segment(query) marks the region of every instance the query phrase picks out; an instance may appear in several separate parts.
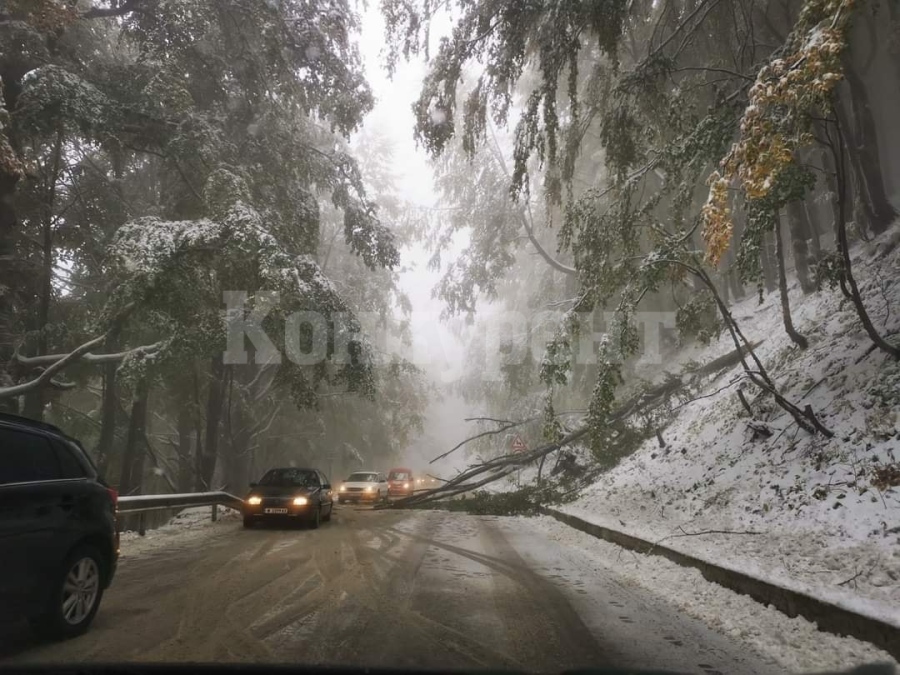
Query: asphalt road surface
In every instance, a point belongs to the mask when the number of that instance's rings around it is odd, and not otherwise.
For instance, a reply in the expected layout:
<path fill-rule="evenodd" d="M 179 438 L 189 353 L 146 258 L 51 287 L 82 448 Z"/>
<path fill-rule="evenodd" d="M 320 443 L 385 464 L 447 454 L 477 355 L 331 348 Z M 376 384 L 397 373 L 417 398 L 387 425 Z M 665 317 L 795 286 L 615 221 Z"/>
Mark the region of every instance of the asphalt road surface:
<path fill-rule="evenodd" d="M 124 560 L 89 634 L 58 644 L 35 642 L 25 624 L 0 625 L 0 668 L 20 663 L 147 662 L 276 662 L 383 667 L 456 668 L 502 668 L 553 672 L 578 666 L 658 668 L 691 673 L 776 673 L 758 656 L 648 594 L 593 571 L 589 560 L 578 560 L 579 552 L 556 548 L 522 519 L 477 517 L 439 512 L 383 512 L 343 507 L 317 531 L 268 526 L 244 531 L 238 522 L 217 527 L 214 534 Z"/>

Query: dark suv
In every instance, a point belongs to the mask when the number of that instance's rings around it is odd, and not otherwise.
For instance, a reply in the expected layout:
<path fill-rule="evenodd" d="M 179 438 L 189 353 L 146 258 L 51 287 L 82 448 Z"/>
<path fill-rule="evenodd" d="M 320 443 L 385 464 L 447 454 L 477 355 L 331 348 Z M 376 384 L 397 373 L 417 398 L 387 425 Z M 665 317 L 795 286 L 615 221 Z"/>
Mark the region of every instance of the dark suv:
<path fill-rule="evenodd" d="M 114 574 L 118 557 L 118 536 L 116 523 L 117 493 L 105 484 L 80 443 L 54 426 L 0 413 L 0 614 L 7 618 L 27 617 L 40 634 L 54 639 L 72 637 L 86 631 L 98 610 L 104 589 L 108 587 Z"/>

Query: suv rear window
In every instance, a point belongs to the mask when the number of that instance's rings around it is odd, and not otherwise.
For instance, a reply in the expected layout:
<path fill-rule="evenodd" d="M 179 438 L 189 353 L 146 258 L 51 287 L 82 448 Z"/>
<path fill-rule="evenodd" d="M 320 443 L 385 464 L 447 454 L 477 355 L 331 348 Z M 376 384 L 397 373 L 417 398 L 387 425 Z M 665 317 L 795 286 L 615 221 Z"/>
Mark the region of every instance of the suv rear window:
<path fill-rule="evenodd" d="M 58 456 L 61 469 L 61 478 L 82 478 L 86 476 L 86 470 L 79 458 L 75 455 L 76 449 L 60 443 L 55 443 L 54 447 Z"/>
<path fill-rule="evenodd" d="M 41 436 L 4 428 L 0 428 L 0 485 L 5 484 L 51 480 L 63 478 L 59 460 L 49 441 Z"/>

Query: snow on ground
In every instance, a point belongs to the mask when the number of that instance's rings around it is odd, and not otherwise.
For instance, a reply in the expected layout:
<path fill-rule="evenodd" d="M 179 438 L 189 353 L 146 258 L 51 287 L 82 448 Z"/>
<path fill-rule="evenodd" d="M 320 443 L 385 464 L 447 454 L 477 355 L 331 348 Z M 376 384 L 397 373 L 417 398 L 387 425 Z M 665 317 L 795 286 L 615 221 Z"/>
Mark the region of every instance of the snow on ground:
<path fill-rule="evenodd" d="M 900 363 L 879 351 L 865 355 L 871 345 L 850 303 L 837 291 L 824 290 L 805 297 L 795 285 L 790 291 L 794 323 L 811 345 L 803 352 L 793 345 L 783 330 L 778 293 L 769 294 L 762 305 L 752 296 L 731 308 L 748 340 L 764 340 L 756 351 L 785 397 L 801 405 L 809 404 L 835 436 L 831 439 L 806 433 L 768 397 L 750 400 L 756 414 L 774 432 L 771 437 L 754 439 L 733 385 L 714 395 L 742 373 L 740 366 L 708 378 L 699 394 L 712 396 L 685 405 L 664 432 L 665 449 L 653 438 L 582 493 L 577 501 L 561 509 L 597 524 L 608 526 L 750 574 L 900 624 Z M 895 281 L 900 264 L 900 228 L 896 227 L 878 240 L 855 250 L 854 272 L 875 325 L 897 343 L 900 330 L 900 284 Z M 663 367 L 676 374 L 688 360 L 703 364 L 734 349 L 728 335 L 706 348 L 694 347 Z M 730 530 L 755 534 L 691 534 L 708 530 Z"/>
<path fill-rule="evenodd" d="M 214 536 L 220 533 L 223 529 L 233 525 L 240 517 L 240 512 L 219 506 L 217 522 L 211 521 L 211 506 L 185 508 L 167 523 L 161 527 L 146 531 L 145 537 L 134 531 L 123 531 L 120 536 L 120 558 L 125 559 L 138 556 L 164 548 L 175 547 L 188 542 L 193 542 L 200 538 Z"/>
<path fill-rule="evenodd" d="M 525 518 L 510 519 L 506 527 L 521 527 L 531 532 L 538 531 L 560 548 L 560 564 L 584 565 L 585 558 L 591 562 L 589 573 L 601 573 L 614 579 L 623 585 L 643 588 L 690 616 L 702 621 L 715 630 L 747 644 L 759 654 L 776 662 L 785 672 L 800 673 L 847 670 L 858 665 L 877 663 L 897 664 L 889 655 L 866 642 L 820 632 L 814 624 L 802 618 L 789 618 L 779 611 L 705 580 L 698 570 L 680 566 L 658 556 L 637 554 L 569 527 L 549 517 Z M 572 552 L 584 553 L 580 561 Z"/>

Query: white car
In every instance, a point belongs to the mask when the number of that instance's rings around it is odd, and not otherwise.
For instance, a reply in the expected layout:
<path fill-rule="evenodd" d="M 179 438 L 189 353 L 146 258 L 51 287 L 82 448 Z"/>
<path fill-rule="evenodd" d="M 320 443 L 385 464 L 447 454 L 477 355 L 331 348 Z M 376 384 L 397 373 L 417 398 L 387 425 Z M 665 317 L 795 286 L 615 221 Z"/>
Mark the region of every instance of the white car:
<path fill-rule="evenodd" d="M 351 502 L 367 502 L 374 503 L 388 500 L 388 483 L 384 474 L 372 471 L 362 471 L 351 474 L 340 486 L 338 492 L 338 500 L 339 504 Z"/>

